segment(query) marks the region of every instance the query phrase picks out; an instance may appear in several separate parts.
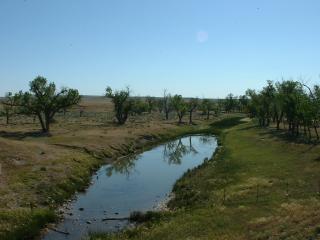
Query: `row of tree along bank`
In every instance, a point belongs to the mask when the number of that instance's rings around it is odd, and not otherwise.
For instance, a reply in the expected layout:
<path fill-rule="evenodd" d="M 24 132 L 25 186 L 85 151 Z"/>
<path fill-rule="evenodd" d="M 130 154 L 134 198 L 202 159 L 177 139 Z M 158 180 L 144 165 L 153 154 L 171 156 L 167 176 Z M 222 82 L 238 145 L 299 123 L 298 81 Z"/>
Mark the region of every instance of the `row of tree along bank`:
<path fill-rule="evenodd" d="M 163 115 L 165 120 L 169 120 L 169 114 L 175 112 L 179 123 L 182 123 L 184 119 L 187 115 L 189 124 L 193 124 L 193 117 L 194 113 L 200 111 L 208 120 L 211 114 L 219 114 L 220 112 L 241 111 L 244 109 L 244 105 L 242 96 L 238 99 L 231 95 L 230 93 L 226 99 L 211 100 L 213 99 L 185 98 L 181 95 L 172 95 L 165 89 L 162 97 L 153 97 L 149 96 L 144 98 L 131 96 L 129 88 L 118 90 L 113 90 L 107 86 L 105 96 L 113 101 L 114 109 L 115 120 L 120 124 L 124 124 L 127 120 L 129 116 L 139 115 L 147 113 L 158 112 Z M 43 132 L 49 132 L 51 123 L 54 121 L 54 118 L 57 113 L 64 112 L 75 105 L 79 105 L 81 98 L 77 89 L 62 88 L 59 92 L 53 82 L 48 82 L 46 78 L 39 76 L 29 83 L 30 90 L 26 92 L 21 91 L 15 94 L 8 92 L 2 102 L 2 109 L 1 114 L 5 116 L 8 125 L 12 116 L 18 114 L 31 116 L 38 119 Z M 80 118 L 84 111 L 80 110 Z"/>
<path fill-rule="evenodd" d="M 292 80 L 284 80 L 281 82 L 277 82 L 267 81 L 267 85 L 259 91 L 248 89 L 246 92 L 246 100 L 245 111 L 252 117 L 257 118 L 260 126 L 269 126 L 272 122 L 278 130 L 282 127 L 288 129 L 289 133 L 296 136 L 300 135 L 303 130 L 304 135 L 311 139 L 312 136 L 311 131 L 312 128 L 318 141 L 319 137 L 318 131 L 320 112 L 320 87 L 317 85 L 310 87 L 305 84 L 304 83 Z"/>

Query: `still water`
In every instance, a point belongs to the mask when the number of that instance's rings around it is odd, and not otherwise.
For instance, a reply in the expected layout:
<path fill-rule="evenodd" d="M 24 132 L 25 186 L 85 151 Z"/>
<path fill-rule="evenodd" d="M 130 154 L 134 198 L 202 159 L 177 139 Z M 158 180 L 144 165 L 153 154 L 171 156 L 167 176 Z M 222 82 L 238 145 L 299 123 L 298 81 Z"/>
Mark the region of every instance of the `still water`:
<path fill-rule="evenodd" d="M 69 233 L 68 235 L 53 231 L 49 231 L 43 238 L 45 240 L 66 240 L 84 239 L 91 232 L 109 232 L 116 231 L 128 225 L 128 221 L 118 220 L 106 221 L 105 218 L 126 218 L 134 211 L 145 211 L 154 209 L 168 197 L 176 180 L 180 178 L 184 172 L 201 164 L 207 158 L 211 158 L 217 146 L 216 138 L 212 136 L 194 135 L 173 140 L 149 150 L 129 159 L 123 159 L 109 165 L 102 166 L 92 178 L 92 183 L 86 192 L 78 194 L 74 200 L 68 205 L 64 215 L 64 219 L 56 227 L 57 230 Z"/>

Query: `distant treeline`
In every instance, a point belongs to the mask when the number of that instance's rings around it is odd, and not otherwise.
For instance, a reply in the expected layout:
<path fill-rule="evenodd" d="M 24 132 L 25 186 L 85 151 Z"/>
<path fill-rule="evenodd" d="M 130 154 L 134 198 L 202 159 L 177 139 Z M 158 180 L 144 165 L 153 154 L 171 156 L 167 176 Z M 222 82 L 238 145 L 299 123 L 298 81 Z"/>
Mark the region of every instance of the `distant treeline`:
<path fill-rule="evenodd" d="M 129 88 L 118 90 L 114 90 L 109 87 L 106 88 L 106 92 L 104 97 L 111 99 L 114 106 L 114 110 L 115 120 L 120 124 L 124 124 L 130 116 L 159 112 L 165 120 L 169 120 L 169 114 L 175 113 L 179 123 L 182 123 L 185 117 L 188 116 L 188 123 L 193 125 L 193 115 L 196 111 L 205 116 L 209 120 L 211 115 L 217 115 L 221 113 L 240 112 L 246 113 L 252 118 L 256 118 L 261 126 L 268 126 L 273 123 L 277 129 L 283 128 L 287 128 L 290 133 L 294 135 L 299 135 L 301 131 L 310 138 L 313 131 L 319 140 L 318 132 L 320 109 L 320 87 L 317 85 L 310 87 L 300 82 L 292 80 L 285 80 L 278 82 L 267 81 L 267 85 L 259 91 L 248 89 L 245 94 L 238 97 L 230 94 L 224 99 L 212 99 L 186 98 L 178 94 L 171 95 L 167 90 L 163 90 L 163 97 L 133 97 Z M 38 118 L 40 124 L 43 132 L 49 132 L 51 123 L 53 122 L 55 114 L 61 112 L 65 113 L 67 109 L 75 105 L 80 106 L 79 117 L 82 117 L 84 110 L 79 104 L 81 97 L 76 89 L 63 88 L 59 91 L 56 90 L 56 85 L 52 82 L 48 82 L 46 78 L 39 76 L 29 83 L 30 90 L 26 92 L 21 91 L 15 94 L 10 92 L 6 94 L 5 98 L 1 99 L 2 106 L 0 113 L 6 117 L 7 124 L 10 124 L 10 118 L 16 114 L 30 115 Z"/>
<path fill-rule="evenodd" d="M 248 100 L 243 96 L 237 98 L 230 94 L 226 99 L 210 99 L 186 98 L 178 94 L 173 95 L 164 89 L 162 97 L 154 97 L 150 96 L 144 97 L 136 97 L 132 96 L 129 88 L 118 90 L 114 90 L 107 86 L 106 92 L 104 97 L 111 99 L 114 106 L 114 112 L 116 121 L 120 124 L 124 124 L 130 116 L 145 114 L 149 114 L 156 112 L 162 114 L 165 120 L 169 120 L 169 114 L 175 113 L 179 123 L 182 123 L 185 116 L 188 115 L 188 124 L 193 124 L 193 114 L 200 111 L 204 115 L 207 120 L 212 115 L 216 115 L 222 112 L 240 111 L 244 110 Z M 68 109 L 75 105 L 79 107 L 79 117 L 82 117 L 85 110 L 83 106 L 79 105 L 81 98 L 77 89 L 62 88 L 61 90 L 57 90 L 54 82 L 48 82 L 46 78 L 39 76 L 29 83 L 30 90 L 25 92 L 21 91 L 17 93 L 8 92 L 5 97 L 1 99 L 1 105 L 0 114 L 5 116 L 7 125 L 11 123 L 11 117 L 18 114 L 23 115 L 28 115 L 38 119 L 43 132 L 49 132 L 51 123 L 53 122 L 56 114 L 61 112 L 65 114 Z"/>

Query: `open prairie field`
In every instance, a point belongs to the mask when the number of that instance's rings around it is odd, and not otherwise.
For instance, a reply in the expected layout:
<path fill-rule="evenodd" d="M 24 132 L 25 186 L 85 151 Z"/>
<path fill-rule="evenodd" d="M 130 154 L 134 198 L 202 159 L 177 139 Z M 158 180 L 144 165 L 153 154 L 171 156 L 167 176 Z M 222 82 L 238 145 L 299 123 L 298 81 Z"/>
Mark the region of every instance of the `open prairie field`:
<path fill-rule="evenodd" d="M 163 117 L 158 113 L 130 117 L 125 125 L 120 126 L 115 123 L 112 104 L 107 98 L 91 97 L 84 97 L 80 103 L 80 107 L 76 106 L 64 113 L 57 114 L 52 125 L 50 134 L 41 133 L 38 119 L 22 115 L 13 116 L 7 125 L 4 118 L 0 118 L 0 138 L 1 180 L 0 191 L 1 195 L 0 202 L 0 233 L 8 239 L 18 239 L 23 236 L 30 237 L 38 233 L 39 228 L 49 221 L 55 220 L 56 216 L 54 208 L 70 198 L 77 191 L 85 189 L 93 172 L 103 163 L 109 163 L 124 155 L 132 154 L 142 149 L 160 142 L 189 132 L 198 131 L 207 127 L 208 122 L 203 120 L 202 115 L 195 116 L 195 125 L 182 124 L 178 125 L 176 119 L 163 122 Z M 79 108 L 84 110 L 80 118 Z"/>

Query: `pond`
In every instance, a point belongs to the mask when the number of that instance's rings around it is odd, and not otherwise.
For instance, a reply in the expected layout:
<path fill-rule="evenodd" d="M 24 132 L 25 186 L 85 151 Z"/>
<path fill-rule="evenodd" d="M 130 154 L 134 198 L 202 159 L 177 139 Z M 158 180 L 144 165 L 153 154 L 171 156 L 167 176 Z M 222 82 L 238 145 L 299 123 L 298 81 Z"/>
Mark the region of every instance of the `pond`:
<path fill-rule="evenodd" d="M 103 166 L 92 177 L 92 183 L 86 191 L 87 192 L 77 194 L 76 198 L 66 207 L 64 214 L 64 219 L 56 226 L 56 230 L 67 233 L 65 234 L 51 230 L 44 236 L 43 240 L 69 240 L 82 239 L 91 232 L 111 232 L 120 230 L 130 223 L 125 220 L 104 220 L 107 218 L 127 218 L 134 211 L 144 211 L 156 209 L 167 199 L 175 182 L 188 170 L 202 164 L 205 159 L 211 158 L 217 146 L 216 138 L 212 136 L 198 135 L 194 135 L 176 139 L 160 145 L 133 157 L 119 160 L 112 164 Z"/>

